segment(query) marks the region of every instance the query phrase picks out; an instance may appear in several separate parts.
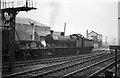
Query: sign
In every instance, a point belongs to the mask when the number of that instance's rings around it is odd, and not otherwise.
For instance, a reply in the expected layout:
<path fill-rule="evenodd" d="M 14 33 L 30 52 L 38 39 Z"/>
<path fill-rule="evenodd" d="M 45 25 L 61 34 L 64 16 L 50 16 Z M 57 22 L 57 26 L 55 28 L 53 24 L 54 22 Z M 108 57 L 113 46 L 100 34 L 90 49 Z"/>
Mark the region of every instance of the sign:
<path fill-rule="evenodd" d="M 110 48 L 111 49 L 113 49 L 120 50 L 120 46 L 115 45 L 111 45 Z"/>

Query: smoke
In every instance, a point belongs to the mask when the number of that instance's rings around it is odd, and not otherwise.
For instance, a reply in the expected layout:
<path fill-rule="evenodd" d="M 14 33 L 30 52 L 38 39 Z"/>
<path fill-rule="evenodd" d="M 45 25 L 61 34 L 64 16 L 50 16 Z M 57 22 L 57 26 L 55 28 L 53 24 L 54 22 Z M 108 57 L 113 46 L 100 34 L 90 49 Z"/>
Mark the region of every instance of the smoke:
<path fill-rule="evenodd" d="M 65 22 L 67 22 L 67 17 L 68 19 L 70 15 L 70 11 L 69 0 L 64 0 L 64 10 L 65 18 Z"/>
<path fill-rule="evenodd" d="M 50 6 L 52 10 L 51 12 L 50 19 L 50 26 L 54 27 L 54 26 L 59 18 L 59 15 L 61 11 L 63 6 L 61 2 L 63 1 L 57 0 L 53 0 L 50 2 Z"/>

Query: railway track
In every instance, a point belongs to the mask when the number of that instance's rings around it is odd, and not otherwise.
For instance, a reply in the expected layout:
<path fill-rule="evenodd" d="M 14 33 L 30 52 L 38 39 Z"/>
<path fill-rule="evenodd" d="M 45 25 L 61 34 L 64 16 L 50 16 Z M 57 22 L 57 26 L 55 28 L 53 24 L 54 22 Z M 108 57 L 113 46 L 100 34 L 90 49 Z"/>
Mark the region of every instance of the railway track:
<path fill-rule="evenodd" d="M 89 68 L 90 68 L 94 66 L 96 68 L 95 65 L 97 65 L 100 64 L 101 62 L 98 61 L 100 61 L 106 59 L 112 56 L 102 56 L 102 58 L 101 57 L 98 57 L 93 59 L 90 59 L 83 62 L 80 62 L 81 63 L 75 64 L 72 66 L 67 67 L 65 70 L 64 69 L 62 71 L 59 71 L 52 74 L 49 74 L 48 76 L 57 76 L 62 78 L 66 78 L 66 77 L 68 78 L 72 76 L 78 76 L 79 78 L 80 76 L 82 77 L 85 78 L 85 77 L 82 76 L 86 76 L 87 74 L 86 73 L 89 73 L 96 70 L 94 69 L 91 71 Z M 88 72 L 85 72 L 85 71 L 88 71 Z M 89 71 L 88 71 L 89 70 Z M 75 75 L 74 75 L 75 74 Z"/>
<path fill-rule="evenodd" d="M 29 66 L 37 65 L 42 64 L 47 64 L 51 63 L 60 62 L 71 60 L 77 59 L 78 58 L 82 58 L 86 56 L 89 56 L 91 54 L 87 54 L 85 55 L 73 56 L 69 57 L 65 57 L 53 58 L 47 59 L 35 60 L 25 61 L 17 62 L 15 63 L 15 67 L 18 68 Z M 6 63 L 3 65 L 3 69 L 6 71 L 8 67 L 8 63 Z"/>
<path fill-rule="evenodd" d="M 31 65 L 42 64 L 46 64 L 56 62 L 67 61 L 72 59 L 76 59 L 81 57 L 85 57 L 90 55 L 92 54 L 87 54 L 83 55 L 76 56 L 64 57 L 54 58 L 46 59 L 36 60 L 32 60 L 28 61 L 30 60 L 26 61 L 22 61 L 18 62 L 15 63 L 15 67 L 29 66 Z M 96 52 L 95 50 L 95 52 L 93 51 L 94 54 L 98 54 L 100 53 L 98 52 L 103 53 L 106 51 L 101 52 L 101 51 Z M 4 68 L 8 66 L 8 63 L 6 63 L 2 66 L 4 66 Z"/>
<path fill-rule="evenodd" d="M 43 64 L 47 64 L 51 63 L 60 62 L 72 60 L 80 58 L 83 58 L 91 55 L 92 54 L 87 54 L 85 55 L 74 56 L 68 57 L 63 57 L 55 58 L 45 59 L 37 60 L 25 61 L 17 62 L 15 63 L 15 67 L 17 68 L 21 67 L 19 68 L 23 67 L 36 65 Z M 3 69 L 6 70 L 7 70 L 8 64 L 9 63 L 7 63 L 3 65 Z M 96 53 L 94 54 L 98 54 L 100 53 Z M 100 52 L 103 53 L 105 52 Z"/>
<path fill-rule="evenodd" d="M 84 60 L 82 57 L 82 61 L 80 57 L 80 59 L 68 61 L 60 63 L 46 67 L 42 68 L 38 69 L 40 68 L 36 69 L 31 70 L 30 68 L 30 70 L 19 73 L 15 73 L 10 75 L 4 76 L 4 78 L 10 78 L 8 77 L 17 78 L 15 77 L 20 78 L 18 77 L 22 78 L 20 77 L 24 78 L 37 77 L 42 77 L 47 76 L 51 74 L 53 75 L 53 73 L 58 72 L 65 70 L 69 68 L 72 68 L 84 63 L 86 63 L 91 60 L 97 59 L 104 56 L 105 58 L 106 56 L 105 54 L 98 54 L 100 55 L 95 55 L 84 58 Z M 109 57 L 114 55 L 111 54 L 107 54 L 108 57 L 108 55 L 110 56 Z"/>
<path fill-rule="evenodd" d="M 114 65 L 115 63 L 116 62 L 112 62 L 110 63 L 101 69 L 96 71 L 87 77 L 92 78 L 93 78 L 97 76 L 97 75 L 100 76 L 105 76 L 105 73 L 106 69 L 110 69 L 110 70 L 108 71 L 113 72 L 115 69 Z M 118 64 L 117 67 L 120 66 L 120 64 Z M 120 59 L 118 60 L 119 62 L 120 60 Z M 111 69 L 109 68 L 113 68 Z"/>
<path fill-rule="evenodd" d="M 67 77 L 72 77 L 73 76 L 74 77 L 75 76 L 75 77 L 83 77 L 83 78 L 94 78 L 95 75 L 98 73 L 98 71 L 102 71 L 103 69 L 106 69 L 109 65 L 114 64 L 115 62 L 112 62 L 113 61 L 115 60 L 113 59 L 114 57 L 108 58 L 108 59 L 103 60 L 99 62 L 96 62 L 97 63 L 92 64 L 72 72 L 68 73 L 68 74 L 64 75 L 61 78 L 67 78 Z M 111 63 L 112 62 L 112 63 Z M 108 66 L 107 65 L 108 65 Z M 97 71 L 97 72 L 96 72 Z"/>
<path fill-rule="evenodd" d="M 113 62 L 111 63 L 99 70 L 95 72 L 88 77 L 92 78 L 96 76 L 96 75 L 101 76 L 105 76 L 106 69 L 108 69 L 109 72 L 113 72 L 113 76 L 115 76 L 115 62 Z M 120 60 L 118 58 L 117 63 L 117 67 L 119 68 L 120 66 Z M 120 76 L 118 71 L 117 73 L 119 78 L 119 76 Z M 118 70 L 119 70 L 119 69 L 118 69 Z"/>
<path fill-rule="evenodd" d="M 98 75 L 99 76 L 105 76 L 105 72 L 107 68 L 108 68 L 110 72 L 113 72 L 113 76 L 115 76 L 115 69 L 114 65 L 115 67 L 115 62 L 113 62 L 104 67 L 100 70 L 97 71 L 90 75 L 89 74 L 89 78 L 92 78 Z M 117 64 L 117 68 L 118 66 L 119 68 L 120 64 Z M 120 61 L 119 59 L 118 61 Z"/>

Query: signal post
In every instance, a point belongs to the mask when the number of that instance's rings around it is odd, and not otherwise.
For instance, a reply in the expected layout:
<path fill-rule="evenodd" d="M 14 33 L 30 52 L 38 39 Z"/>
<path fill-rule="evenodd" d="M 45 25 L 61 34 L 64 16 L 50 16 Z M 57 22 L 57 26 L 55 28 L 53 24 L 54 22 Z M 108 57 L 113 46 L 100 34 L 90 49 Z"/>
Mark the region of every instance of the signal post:
<path fill-rule="evenodd" d="M 115 50 L 115 77 L 119 76 L 117 74 L 117 65 L 118 63 L 117 58 L 118 50 L 120 50 L 120 46 L 115 45 L 111 45 L 113 46 L 110 46 L 110 50 L 111 49 Z"/>
<path fill-rule="evenodd" d="M 33 9 L 37 9 L 34 7 L 32 6 L 34 5 L 30 6 L 29 7 L 30 1 L 31 0 L 28 1 L 26 0 L 26 4 L 23 4 L 26 6 L 18 7 L 14 7 L 14 5 L 12 4 L 14 4 L 14 0 L 13 1 L 13 2 L 11 2 L 11 5 L 13 5 L 11 8 L 10 3 L 10 2 L 2 2 L 3 7 L 2 10 L 2 22 L 3 20 L 2 26 L 5 26 L 7 24 L 9 27 L 9 47 L 8 51 L 9 55 L 9 64 L 8 68 L 10 72 L 13 71 L 14 71 L 14 70 L 15 66 L 14 68 L 15 64 L 15 19 L 17 15 L 20 11 L 29 11 Z M 6 20 L 6 14 L 8 18 Z M 7 4 L 9 3 L 9 7 Z M 24 0 L 20 0 L 22 1 Z M 32 1 L 31 2 L 32 4 Z"/>

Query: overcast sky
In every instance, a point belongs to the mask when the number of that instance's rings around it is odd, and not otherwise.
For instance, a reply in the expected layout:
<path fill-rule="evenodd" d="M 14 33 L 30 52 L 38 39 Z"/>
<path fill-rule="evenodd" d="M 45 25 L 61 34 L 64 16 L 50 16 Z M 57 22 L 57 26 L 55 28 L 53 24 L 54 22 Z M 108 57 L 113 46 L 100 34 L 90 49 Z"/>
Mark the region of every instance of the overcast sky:
<path fill-rule="evenodd" d="M 17 15 L 19 16 L 31 18 L 38 21 L 39 22 L 45 24 L 49 26 L 55 31 L 63 31 L 64 29 L 64 25 L 65 21 L 67 23 L 66 30 L 66 35 L 72 34 L 75 33 L 79 33 L 85 36 L 86 38 L 86 31 L 87 29 L 90 33 L 93 29 L 93 31 L 98 32 L 98 33 L 103 35 L 103 41 L 105 41 L 105 36 L 107 36 L 109 42 L 112 43 L 116 42 L 118 38 L 117 39 L 118 35 L 118 4 L 117 0 L 36 0 L 37 2 L 36 4 L 37 10 L 33 10 L 28 12 L 21 12 Z"/>

